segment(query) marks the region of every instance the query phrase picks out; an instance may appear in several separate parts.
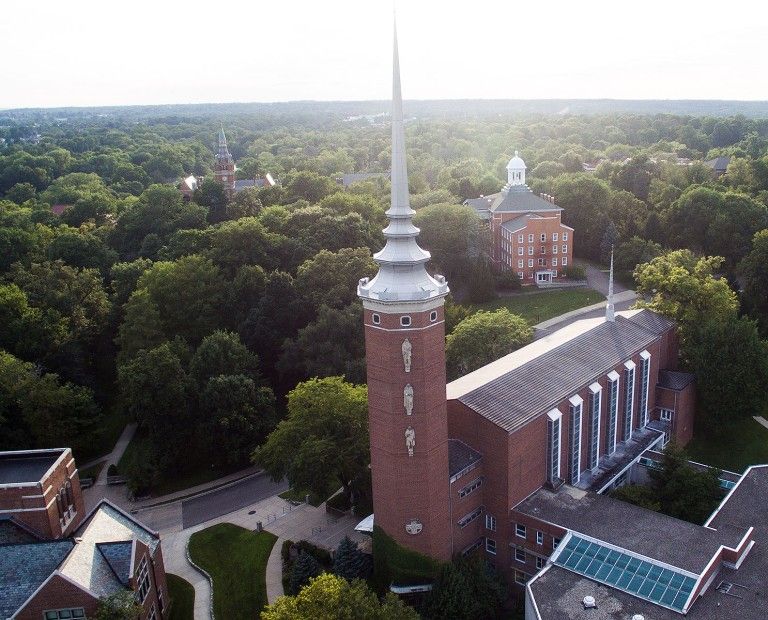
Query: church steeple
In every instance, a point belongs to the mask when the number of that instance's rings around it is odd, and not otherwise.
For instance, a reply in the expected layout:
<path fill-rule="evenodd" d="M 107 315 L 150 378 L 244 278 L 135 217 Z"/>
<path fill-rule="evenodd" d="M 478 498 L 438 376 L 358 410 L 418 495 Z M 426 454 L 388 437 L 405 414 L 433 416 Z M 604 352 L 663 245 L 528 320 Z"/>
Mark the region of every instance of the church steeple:
<path fill-rule="evenodd" d="M 218 136 L 218 150 L 215 157 L 214 168 L 214 179 L 223 186 L 228 197 L 231 198 L 235 190 L 235 165 L 234 160 L 228 149 L 226 137 L 222 124 Z"/>
<path fill-rule="evenodd" d="M 222 162 L 228 162 L 232 161 L 232 157 L 228 149 L 226 137 L 223 126 L 222 124 L 218 136 L 218 151 L 216 157 L 217 161 Z"/>
<path fill-rule="evenodd" d="M 383 230 L 387 240 L 384 248 L 373 257 L 380 267 L 377 276 L 370 281 L 360 282 L 357 295 L 364 298 L 395 301 L 422 300 L 448 295 L 449 289 L 443 277 L 433 278 L 426 272 L 425 265 L 432 256 L 419 246 L 416 239 L 420 231 L 411 221 L 415 211 L 411 209 L 409 200 L 402 99 L 397 34 L 395 25 L 393 61 L 393 84 L 391 141 L 391 198 L 390 207 L 386 212 L 390 224 Z"/>

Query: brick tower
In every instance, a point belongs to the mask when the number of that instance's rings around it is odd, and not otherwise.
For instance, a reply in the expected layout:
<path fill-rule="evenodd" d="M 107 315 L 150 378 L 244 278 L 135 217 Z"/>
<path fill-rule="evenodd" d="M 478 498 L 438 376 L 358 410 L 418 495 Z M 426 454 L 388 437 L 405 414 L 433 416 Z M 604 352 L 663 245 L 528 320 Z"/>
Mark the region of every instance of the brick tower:
<path fill-rule="evenodd" d="M 444 328 L 444 298 L 450 292 L 443 276 L 431 277 L 424 268 L 431 256 L 417 244 L 418 229 L 412 223 L 413 212 L 409 203 L 397 37 L 395 32 L 394 51 L 392 123 L 391 205 L 386 214 L 390 222 L 384 230 L 387 245 L 373 257 L 379 265 L 379 273 L 372 279 L 362 278 L 357 290 L 364 307 L 373 499 L 375 524 L 403 546 L 442 560 L 450 559 L 452 550 L 449 511 L 449 485 Z"/>
<path fill-rule="evenodd" d="M 223 127 L 220 130 L 218 138 L 218 151 L 215 158 L 214 171 L 214 179 L 223 186 L 228 197 L 231 198 L 234 193 L 235 187 L 235 163 L 228 149 L 226 138 Z"/>

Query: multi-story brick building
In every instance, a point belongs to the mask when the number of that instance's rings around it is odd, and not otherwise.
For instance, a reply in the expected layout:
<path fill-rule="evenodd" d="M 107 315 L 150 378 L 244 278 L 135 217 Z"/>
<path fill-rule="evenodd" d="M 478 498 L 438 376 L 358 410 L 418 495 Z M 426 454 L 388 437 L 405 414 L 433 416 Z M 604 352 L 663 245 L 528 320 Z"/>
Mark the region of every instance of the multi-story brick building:
<path fill-rule="evenodd" d="M 562 276 L 563 268 L 572 265 L 574 229 L 562 223 L 561 218 L 563 209 L 555 204 L 554 197 L 545 194 L 537 195 L 527 186 L 525 181 L 526 165 L 516 150 L 514 156 L 507 165 L 508 182 L 499 193 L 466 200 L 465 204 L 474 208 L 480 218 L 488 222 L 490 238 L 490 255 L 492 263 L 497 270 L 516 272 L 522 283 L 548 283 Z"/>
<path fill-rule="evenodd" d="M 398 59 L 396 46 L 392 124 L 392 197 L 384 249 L 375 255 L 380 270 L 373 279 L 362 278 L 357 289 L 364 306 L 374 513 L 373 523 L 401 545 L 440 560 L 479 552 L 522 594 L 528 585 L 528 619 L 578 618 L 580 604 L 568 587 L 613 601 L 602 612 L 582 616 L 591 620 L 631 617 L 633 613 L 612 615 L 623 596 L 613 591 L 629 592 L 646 618 L 667 618 L 666 611 L 712 617 L 703 605 L 691 607 L 716 579 L 740 567 L 749 553 L 755 572 L 767 566 L 768 555 L 755 551 L 755 524 L 768 509 L 764 506 L 753 515 L 740 513 L 733 527 L 725 517 L 715 517 L 703 528 L 610 498 L 603 493 L 627 482 L 643 480 L 648 467 L 658 466 L 660 448 L 673 438 L 682 446 L 691 438 L 695 406 L 694 377 L 678 370 L 678 339 L 673 322 L 648 310 L 614 311 L 610 292 L 604 317 L 579 320 L 446 385 L 443 305 L 448 289 L 445 279 L 425 272 L 429 254 L 419 247 L 408 198 Z M 766 485 L 768 475 L 754 473 L 748 483 L 737 475 L 723 474 L 722 487 Z M 760 618 L 754 598 L 743 618 Z M 591 570 L 592 553 L 606 561 Z"/>
<path fill-rule="evenodd" d="M 95 613 L 101 599 L 120 592 L 132 592 L 141 607 L 140 620 L 157 620 L 167 617 L 169 600 L 159 535 L 105 499 L 89 514 L 85 514 L 77 470 L 70 449 L 0 452 L 0 620 L 53 620 L 87 618 Z"/>

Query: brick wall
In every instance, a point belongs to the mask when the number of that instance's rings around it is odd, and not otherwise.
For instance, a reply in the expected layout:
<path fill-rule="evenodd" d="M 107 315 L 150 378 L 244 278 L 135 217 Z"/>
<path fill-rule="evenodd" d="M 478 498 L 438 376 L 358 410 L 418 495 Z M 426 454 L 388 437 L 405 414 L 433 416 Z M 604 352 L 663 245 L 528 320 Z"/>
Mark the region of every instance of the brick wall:
<path fill-rule="evenodd" d="M 83 608 L 87 616 L 94 614 L 98 606 L 98 600 L 90 594 L 64 577 L 54 574 L 50 579 L 18 614 L 14 620 L 42 620 L 45 611 L 73 608 Z"/>

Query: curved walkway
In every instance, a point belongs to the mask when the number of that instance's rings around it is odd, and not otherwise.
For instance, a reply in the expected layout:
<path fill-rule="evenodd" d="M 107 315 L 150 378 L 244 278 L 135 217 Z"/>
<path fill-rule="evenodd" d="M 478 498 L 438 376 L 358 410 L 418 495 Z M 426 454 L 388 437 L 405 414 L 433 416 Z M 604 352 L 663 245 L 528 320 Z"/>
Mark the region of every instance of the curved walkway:
<path fill-rule="evenodd" d="M 278 537 L 274 544 L 267 562 L 266 571 L 266 584 L 267 600 L 269 604 L 274 603 L 276 599 L 285 594 L 282 581 L 282 554 L 281 552 L 283 543 L 286 539 L 283 537 Z"/>
<path fill-rule="evenodd" d="M 187 546 L 192 533 L 203 528 L 199 527 L 184 530 L 170 534 L 164 534 L 162 538 L 163 556 L 166 572 L 178 575 L 186 580 L 193 586 L 195 591 L 194 614 L 195 620 L 211 620 L 211 588 L 207 577 L 188 562 L 187 555 Z"/>

